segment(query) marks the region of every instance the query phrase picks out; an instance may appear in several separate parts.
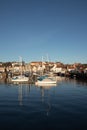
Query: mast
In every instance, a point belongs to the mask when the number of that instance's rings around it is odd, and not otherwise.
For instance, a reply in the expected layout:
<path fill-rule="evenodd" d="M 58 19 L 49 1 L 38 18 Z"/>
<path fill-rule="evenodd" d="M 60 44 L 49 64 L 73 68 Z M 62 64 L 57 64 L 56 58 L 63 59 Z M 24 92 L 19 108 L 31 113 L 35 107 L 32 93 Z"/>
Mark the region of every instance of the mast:
<path fill-rule="evenodd" d="M 42 57 L 42 76 L 43 74 L 43 55 Z"/>
<path fill-rule="evenodd" d="M 19 56 L 19 60 L 21 69 L 21 77 L 22 75 L 22 58 L 23 57 Z"/>
<path fill-rule="evenodd" d="M 49 62 L 49 57 L 47 52 L 47 62 Z"/>

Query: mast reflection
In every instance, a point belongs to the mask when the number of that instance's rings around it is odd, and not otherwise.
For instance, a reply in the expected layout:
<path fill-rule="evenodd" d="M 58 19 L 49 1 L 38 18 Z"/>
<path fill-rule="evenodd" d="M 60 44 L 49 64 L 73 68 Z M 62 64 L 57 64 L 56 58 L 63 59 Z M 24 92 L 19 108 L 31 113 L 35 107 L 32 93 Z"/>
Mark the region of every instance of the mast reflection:
<path fill-rule="evenodd" d="M 57 86 L 54 84 L 44 84 L 46 85 L 37 86 L 40 87 L 41 93 L 42 104 L 43 102 L 44 104 L 46 112 L 46 115 L 49 116 L 51 108 L 50 94 L 50 91 L 49 91 L 51 88 Z"/>
<path fill-rule="evenodd" d="M 18 97 L 19 105 L 22 106 L 23 105 L 23 101 L 21 100 L 23 100 L 22 91 L 22 83 L 19 87 L 18 85 Z"/>
<path fill-rule="evenodd" d="M 25 91 L 26 89 L 25 94 L 27 96 L 29 96 L 30 90 L 30 85 L 26 85 L 25 87 L 24 86 L 23 84 L 19 84 L 18 87 L 18 97 L 19 105 L 22 106 L 23 104 L 23 92 L 24 94 L 23 86 L 25 89 L 26 87 Z"/>

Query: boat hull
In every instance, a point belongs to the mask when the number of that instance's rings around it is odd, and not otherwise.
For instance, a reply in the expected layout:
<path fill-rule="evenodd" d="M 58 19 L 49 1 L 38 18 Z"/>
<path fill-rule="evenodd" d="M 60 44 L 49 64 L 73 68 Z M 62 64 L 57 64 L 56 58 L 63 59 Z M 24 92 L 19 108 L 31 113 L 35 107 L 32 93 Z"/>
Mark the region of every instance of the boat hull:
<path fill-rule="evenodd" d="M 29 78 L 24 76 L 15 76 L 17 77 L 13 77 L 11 80 L 11 82 L 28 82 L 29 80 Z"/>
<path fill-rule="evenodd" d="M 34 84 L 38 85 L 39 83 L 39 85 L 46 84 L 57 84 L 57 81 L 50 78 L 46 78 L 42 80 L 36 80 L 38 81 Z"/>

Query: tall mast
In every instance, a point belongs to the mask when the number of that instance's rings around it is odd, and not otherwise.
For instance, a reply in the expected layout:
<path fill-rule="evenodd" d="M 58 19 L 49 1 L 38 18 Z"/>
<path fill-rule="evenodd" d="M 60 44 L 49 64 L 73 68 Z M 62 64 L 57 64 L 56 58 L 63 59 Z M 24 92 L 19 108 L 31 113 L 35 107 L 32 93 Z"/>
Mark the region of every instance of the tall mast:
<path fill-rule="evenodd" d="M 43 55 L 42 57 L 42 67 L 43 65 Z"/>
<path fill-rule="evenodd" d="M 21 77 L 22 75 L 22 58 L 23 57 L 19 56 L 19 60 L 21 68 Z"/>
<path fill-rule="evenodd" d="M 43 74 L 43 55 L 42 57 L 42 76 Z"/>
<path fill-rule="evenodd" d="M 47 52 L 47 62 L 49 62 L 49 57 Z"/>

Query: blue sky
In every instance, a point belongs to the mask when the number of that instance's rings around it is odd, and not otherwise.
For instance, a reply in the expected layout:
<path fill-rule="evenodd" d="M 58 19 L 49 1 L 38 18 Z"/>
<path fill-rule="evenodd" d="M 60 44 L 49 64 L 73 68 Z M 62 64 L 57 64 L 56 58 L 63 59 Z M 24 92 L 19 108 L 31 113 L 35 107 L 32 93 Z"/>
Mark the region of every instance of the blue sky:
<path fill-rule="evenodd" d="M 38 61 L 40 61 L 43 55 L 45 61 L 48 54 L 48 56 L 50 61 L 59 61 L 65 63 L 74 63 L 76 62 L 87 63 L 87 0 L 0 0 L 0 61 L 15 61 L 19 60 L 19 56 L 23 56 L 22 57 L 25 62 Z"/>

